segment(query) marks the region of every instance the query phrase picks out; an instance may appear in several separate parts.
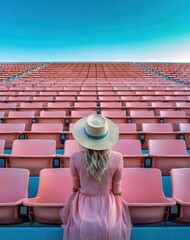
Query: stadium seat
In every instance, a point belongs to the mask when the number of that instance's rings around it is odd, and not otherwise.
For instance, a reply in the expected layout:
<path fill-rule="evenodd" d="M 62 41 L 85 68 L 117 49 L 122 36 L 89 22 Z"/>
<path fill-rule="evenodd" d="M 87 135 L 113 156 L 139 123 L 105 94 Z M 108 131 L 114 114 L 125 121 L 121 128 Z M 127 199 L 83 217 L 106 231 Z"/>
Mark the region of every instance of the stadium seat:
<path fill-rule="evenodd" d="M 33 111 L 35 112 L 35 116 L 39 116 L 40 114 L 40 112 L 43 108 L 43 103 L 39 102 L 21 102 L 20 107 L 19 106 L 18 111 Z"/>
<path fill-rule="evenodd" d="M 36 222 L 48 224 L 61 224 L 61 220 L 59 214 L 60 209 L 65 205 L 66 199 L 72 192 L 72 179 L 69 168 L 60 168 L 58 169 L 44 169 L 40 171 L 39 180 L 38 190 L 37 194 L 35 198 L 25 198 L 23 204 L 29 208 L 29 217 L 32 222 Z"/>
<path fill-rule="evenodd" d="M 125 110 L 102 110 L 101 112 L 101 116 L 102 115 L 108 118 L 116 123 L 127 123 L 127 119 L 126 112 Z"/>
<path fill-rule="evenodd" d="M 63 124 L 63 125 L 65 129 L 66 123 L 66 114 L 64 110 L 63 111 L 57 110 L 59 111 L 55 110 L 56 111 L 51 110 L 53 111 L 42 111 L 40 112 L 40 116 L 35 118 L 37 123 L 59 123 Z"/>
<path fill-rule="evenodd" d="M 0 185 L 0 224 L 12 224 L 21 223 L 22 221 L 21 217 L 20 216 L 20 206 L 23 204 L 23 200 L 28 196 L 28 191 L 29 171 L 26 169 L 19 169 L 11 168 L 13 169 L 4 168 L 0 168 L 0 180 L 1 178 Z"/>
<path fill-rule="evenodd" d="M 188 149 L 190 149 L 190 123 L 179 123 L 179 126 L 180 134 L 182 134 L 186 143 L 187 150 Z"/>
<path fill-rule="evenodd" d="M 44 168 L 52 168 L 53 166 L 53 162 L 56 155 L 56 143 L 54 140 L 40 139 L 27 139 L 25 140 L 15 140 L 13 141 L 12 150 L 11 154 L 9 154 L 5 155 L 6 163 L 6 167 L 15 168 L 24 168 L 29 169 L 31 175 L 33 176 L 37 176 L 39 175 L 39 171 Z"/>
<path fill-rule="evenodd" d="M 25 130 L 29 131 L 31 128 L 31 126 L 35 118 L 35 112 L 33 111 L 10 111 L 8 115 L 8 117 L 4 117 L 3 119 L 3 123 L 4 123 L 21 124 L 19 123 L 25 124 Z"/>
<path fill-rule="evenodd" d="M 140 135 L 140 132 L 137 131 L 137 128 L 135 123 L 117 123 L 117 125 L 119 129 L 119 139 L 139 139 Z"/>
<path fill-rule="evenodd" d="M 190 155 L 187 154 L 186 145 L 184 140 L 178 140 L 180 139 L 175 140 L 169 139 L 165 139 L 163 140 L 150 140 L 148 141 L 148 145 L 149 157 L 151 158 L 152 162 L 152 168 L 158 168 L 162 171 L 162 175 L 170 175 L 170 169 L 175 168 L 190 167 Z"/>
<path fill-rule="evenodd" d="M 186 118 L 186 114 L 185 111 L 181 111 L 167 110 L 162 110 L 160 111 L 160 115 L 161 119 L 165 122 L 163 123 L 172 123 L 173 127 L 174 132 L 175 131 L 179 131 L 179 123 L 188 123 L 189 120 L 187 116 Z"/>
<path fill-rule="evenodd" d="M 130 114 L 128 121 L 136 124 L 137 126 L 137 131 L 142 131 L 142 123 L 159 123 L 160 121 L 159 117 L 157 117 L 155 116 L 153 111 L 145 110 L 132 110 L 131 109 Z"/>
<path fill-rule="evenodd" d="M 145 154 L 142 154 L 141 148 L 141 144 L 140 140 L 134 139 L 120 139 L 115 143 L 117 144 L 113 145 L 112 150 L 115 151 L 120 152 L 123 156 L 124 163 L 123 164 L 124 167 L 143 167 L 145 158 L 149 155 Z"/>
<path fill-rule="evenodd" d="M 172 195 L 173 197 L 176 201 L 179 206 L 179 216 L 174 220 L 178 222 L 190 223 L 190 190 L 189 186 L 190 178 L 190 168 L 179 168 L 177 169 L 172 169 L 171 172 L 172 191 Z"/>
<path fill-rule="evenodd" d="M 78 142 L 75 140 L 73 139 L 69 140 L 71 139 L 67 140 L 66 140 L 64 144 L 64 154 L 62 155 L 63 154 L 58 154 L 57 157 L 60 158 L 62 168 L 63 167 L 69 167 L 70 165 L 70 157 L 72 154 L 73 153 L 77 151 L 80 151 L 80 147 Z"/>
<path fill-rule="evenodd" d="M 12 144 L 14 140 L 19 139 L 21 134 L 23 134 L 23 133 L 25 129 L 25 124 L 19 123 L 14 123 L 10 124 L 8 123 L 6 124 L 0 124 L 0 139 L 6 140 L 5 141 L 5 149 L 10 149 L 12 148 Z"/>
<path fill-rule="evenodd" d="M 171 123 L 142 123 L 142 133 L 144 137 L 142 143 L 143 150 L 148 148 L 148 141 L 151 139 L 177 139 L 179 136 L 179 134 L 175 132 L 173 132 L 173 128 Z"/>
<path fill-rule="evenodd" d="M 123 199 L 127 202 L 129 208 L 131 219 L 133 224 L 148 224 L 161 222 L 167 220 L 169 213 L 169 207 L 176 205 L 176 201 L 171 198 L 166 198 L 163 192 L 162 185 L 162 178 L 160 169 L 140 168 L 123 168 L 122 185 L 122 195 Z"/>
<path fill-rule="evenodd" d="M 62 141 L 61 140 L 63 136 L 63 124 L 61 123 L 34 123 L 33 125 L 32 123 L 31 131 L 24 131 L 25 139 L 48 139 L 55 140 L 56 142 L 56 148 L 63 148 L 63 145 L 64 141 Z M 64 138 L 62 139 L 64 140 Z"/>

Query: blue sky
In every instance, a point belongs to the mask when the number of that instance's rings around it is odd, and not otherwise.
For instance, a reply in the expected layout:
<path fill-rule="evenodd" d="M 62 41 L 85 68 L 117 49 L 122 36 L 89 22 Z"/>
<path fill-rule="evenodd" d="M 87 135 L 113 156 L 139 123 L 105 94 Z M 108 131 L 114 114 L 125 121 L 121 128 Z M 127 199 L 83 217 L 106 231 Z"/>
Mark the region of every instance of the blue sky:
<path fill-rule="evenodd" d="M 18 0 L 0 0 L 0 62 L 53 61 L 156 61 L 179 62 L 190 62 L 190 0 L 97 0 L 93 1 L 87 0 L 34 0 L 30 1 Z"/>

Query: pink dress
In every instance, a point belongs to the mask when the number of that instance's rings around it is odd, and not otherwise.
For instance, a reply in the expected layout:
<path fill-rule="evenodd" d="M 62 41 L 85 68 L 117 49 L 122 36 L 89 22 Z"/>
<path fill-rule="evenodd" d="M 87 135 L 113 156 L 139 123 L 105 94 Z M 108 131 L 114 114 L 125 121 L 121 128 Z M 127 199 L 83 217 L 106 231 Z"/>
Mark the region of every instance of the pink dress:
<path fill-rule="evenodd" d="M 131 228 L 132 226 L 128 207 L 125 201 L 117 194 L 121 192 L 121 183 L 123 163 L 123 159 L 121 154 L 116 152 L 112 152 L 108 167 L 101 179 L 101 181 L 95 180 L 87 176 L 85 168 L 85 161 L 82 152 L 76 152 L 71 156 L 70 163 L 70 167 L 73 180 L 73 187 L 79 190 L 68 197 L 65 206 L 61 209 L 60 214 L 63 223 L 64 233 L 63 240 L 126 240 L 130 239 Z"/>

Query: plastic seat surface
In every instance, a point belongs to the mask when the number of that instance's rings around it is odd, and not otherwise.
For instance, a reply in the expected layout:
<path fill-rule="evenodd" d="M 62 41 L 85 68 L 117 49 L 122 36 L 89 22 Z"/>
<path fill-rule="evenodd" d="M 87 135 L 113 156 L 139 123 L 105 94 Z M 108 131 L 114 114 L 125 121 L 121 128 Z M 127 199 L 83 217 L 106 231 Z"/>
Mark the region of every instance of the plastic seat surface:
<path fill-rule="evenodd" d="M 120 152 L 123 156 L 124 163 L 123 164 L 124 167 L 143 167 L 144 160 L 147 155 L 146 154 L 142 154 L 141 148 L 141 144 L 140 140 L 134 139 L 119 139 L 116 143 L 116 144 L 112 146 L 112 150 L 115 151 Z"/>
<path fill-rule="evenodd" d="M 27 198 L 23 201 L 25 206 L 29 207 L 29 215 L 31 220 L 37 222 L 49 224 L 61 224 L 61 220 L 59 214 L 60 209 L 65 205 L 66 199 L 72 192 L 72 179 L 69 168 L 59 168 L 55 169 L 44 169 L 40 171 L 39 180 L 38 190 L 37 194 L 35 198 Z"/>
<path fill-rule="evenodd" d="M 190 223 L 190 191 L 189 187 L 190 177 L 190 168 L 182 168 L 178 169 L 172 169 L 171 172 L 172 191 L 172 195 L 173 197 L 179 205 L 180 206 L 179 211 L 179 215 L 175 220 L 175 221 L 187 223 Z"/>
<path fill-rule="evenodd" d="M 25 128 L 25 124 L 19 123 L 15 123 L 11 124 L 7 123 L 8 124 L 0 124 L 0 138 L 5 140 L 5 149 L 10 149 L 12 148 L 12 144 L 15 139 L 19 139 L 20 135 L 24 132 Z"/>
<path fill-rule="evenodd" d="M 170 170 L 173 168 L 190 167 L 190 155 L 187 154 L 186 145 L 184 140 L 180 140 L 178 139 L 174 140 L 170 139 L 165 139 L 163 140 L 149 140 L 148 143 L 149 156 L 151 157 L 152 161 L 152 167 L 154 168 L 158 168 L 162 171 L 162 175 L 170 175 Z"/>
<path fill-rule="evenodd" d="M 166 198 L 163 192 L 162 185 L 162 180 L 161 173 L 159 169 L 141 168 L 123 168 L 122 187 L 122 196 L 128 204 L 132 222 L 135 224 L 140 224 L 157 223 L 166 220 L 169 212 L 169 207 L 176 204 L 175 200 L 171 198 Z"/>
<path fill-rule="evenodd" d="M 24 199 L 28 196 L 28 191 L 29 171 L 26 169 L 18 169 L 10 168 L 12 169 L 6 168 L 0 168 L 0 180 L 1 178 L 0 185 L 0 224 L 11 224 L 19 223 L 23 222 L 19 215 L 19 208 L 22 204 Z"/>
<path fill-rule="evenodd" d="M 11 154 L 6 155 L 6 166 L 12 168 L 24 168 L 29 169 L 31 175 L 39 176 L 38 175 L 40 170 L 44 168 L 52 168 L 53 166 L 53 161 L 56 155 L 56 141 L 52 140 L 42 139 L 27 139 L 23 140 L 15 140 L 13 141 L 12 150 Z"/>

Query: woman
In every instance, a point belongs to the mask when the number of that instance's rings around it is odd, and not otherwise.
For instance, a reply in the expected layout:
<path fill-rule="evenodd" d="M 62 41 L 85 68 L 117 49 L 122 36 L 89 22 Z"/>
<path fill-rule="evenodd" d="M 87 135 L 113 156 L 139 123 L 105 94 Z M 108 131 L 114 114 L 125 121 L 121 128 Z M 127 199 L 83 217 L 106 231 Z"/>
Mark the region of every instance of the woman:
<path fill-rule="evenodd" d="M 118 126 L 110 120 L 98 114 L 94 114 L 76 121 L 72 131 L 74 138 L 78 141 L 81 146 L 81 151 L 73 154 L 70 160 L 70 168 L 73 179 L 73 194 L 68 198 L 64 208 L 61 209 L 60 214 L 63 223 L 64 233 L 64 240 L 129 240 L 132 226 L 127 204 L 124 201 L 121 196 L 121 185 L 123 162 L 121 154 L 110 150 L 111 146 L 115 144 L 119 136 Z"/>

